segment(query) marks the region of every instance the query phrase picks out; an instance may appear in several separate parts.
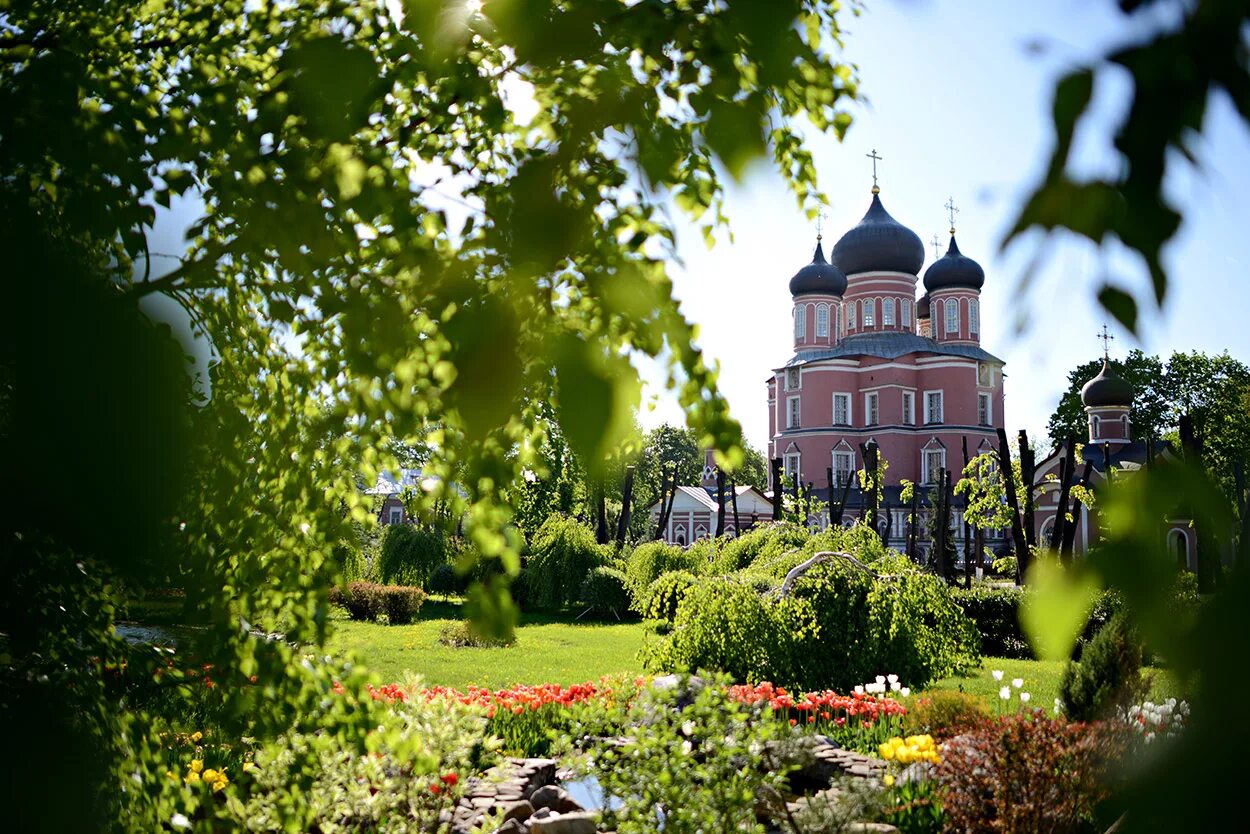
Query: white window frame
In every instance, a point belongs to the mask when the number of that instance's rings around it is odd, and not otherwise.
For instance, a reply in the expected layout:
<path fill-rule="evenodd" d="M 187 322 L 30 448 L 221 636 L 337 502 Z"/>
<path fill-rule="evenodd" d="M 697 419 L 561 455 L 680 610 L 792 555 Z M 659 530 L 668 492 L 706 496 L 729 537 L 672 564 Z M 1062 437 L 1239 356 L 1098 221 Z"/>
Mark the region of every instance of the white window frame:
<path fill-rule="evenodd" d="M 787 398 L 787 406 L 786 417 L 787 429 L 801 428 L 801 397 L 797 396 L 792 396 Z"/>
<path fill-rule="evenodd" d="M 915 391 L 902 391 L 902 422 L 906 425 L 915 425 Z"/>
<path fill-rule="evenodd" d="M 831 313 L 832 319 L 831 323 L 832 327 L 831 332 L 835 340 L 841 333 L 841 311 L 839 305 L 831 305 Z"/>
<path fill-rule="evenodd" d="M 959 335 L 959 303 L 957 299 L 952 298 L 946 300 L 944 308 L 944 331 L 945 335 Z"/>
<path fill-rule="evenodd" d="M 968 304 L 968 308 L 969 332 L 975 334 L 979 334 L 979 299 L 969 299 Z"/>
<path fill-rule="evenodd" d="M 863 308 L 861 317 L 862 323 L 864 328 L 875 327 L 876 325 L 875 299 L 862 299 Z"/>
<path fill-rule="evenodd" d="M 1098 415 L 1091 415 L 1091 439 L 1096 440 L 1101 440 L 1101 417 Z"/>
<path fill-rule="evenodd" d="M 924 391 L 924 410 L 925 424 L 940 424 L 944 422 L 944 389 L 936 389 Z M 932 419 L 931 403 L 930 399 L 932 395 L 937 395 L 937 420 Z"/>
<path fill-rule="evenodd" d="M 796 485 L 801 482 L 801 452 L 789 452 L 784 455 L 783 479 L 789 480 Z"/>
<path fill-rule="evenodd" d="M 911 326 L 912 322 L 912 299 L 902 299 L 901 304 L 901 324 L 905 326 Z"/>
<path fill-rule="evenodd" d="M 844 392 L 836 392 L 832 394 L 831 421 L 832 425 L 839 426 L 849 426 L 853 425 L 853 399 L 850 393 Z M 838 404 L 840 400 L 845 403 L 845 413 L 846 417 L 845 422 L 838 421 Z"/>
<path fill-rule="evenodd" d="M 841 487 L 855 477 L 856 468 L 854 451 L 834 449 L 832 453 L 832 465 L 834 476 L 834 487 Z"/>
<path fill-rule="evenodd" d="M 852 330 L 857 328 L 857 313 L 858 303 L 853 301 L 847 306 L 846 318 L 846 325 L 848 330 Z"/>
<path fill-rule="evenodd" d="M 943 448 L 929 449 L 927 448 L 922 450 L 922 464 L 921 473 L 924 485 L 936 485 L 935 475 L 939 474 L 940 470 L 946 468 L 946 450 Z M 930 461 L 935 456 L 939 465 L 931 468 Z"/>
<path fill-rule="evenodd" d="M 882 299 L 882 326 L 893 326 L 896 324 L 895 311 L 895 299 L 891 297 L 887 297 Z"/>
<path fill-rule="evenodd" d="M 829 305 L 822 303 L 817 305 L 816 310 L 816 337 L 827 337 L 829 333 Z"/>
<path fill-rule="evenodd" d="M 391 507 L 388 511 L 388 524 L 394 525 L 395 524 L 401 524 L 403 520 L 403 509 L 399 507 Z"/>
<path fill-rule="evenodd" d="M 879 397 L 878 392 L 866 392 L 864 396 L 865 408 L 865 425 L 872 426 L 879 424 Z"/>
<path fill-rule="evenodd" d="M 807 304 L 800 304 L 795 307 L 794 320 L 794 334 L 796 339 L 806 339 L 806 318 Z"/>
<path fill-rule="evenodd" d="M 801 386 L 801 370 L 798 368 L 790 368 L 785 371 L 784 383 L 785 382 L 785 391 L 798 390 Z M 792 379 L 795 381 L 794 384 L 790 384 Z"/>
<path fill-rule="evenodd" d="M 978 393 L 978 423 L 982 426 L 989 426 L 993 425 L 992 397 L 987 393 Z"/>

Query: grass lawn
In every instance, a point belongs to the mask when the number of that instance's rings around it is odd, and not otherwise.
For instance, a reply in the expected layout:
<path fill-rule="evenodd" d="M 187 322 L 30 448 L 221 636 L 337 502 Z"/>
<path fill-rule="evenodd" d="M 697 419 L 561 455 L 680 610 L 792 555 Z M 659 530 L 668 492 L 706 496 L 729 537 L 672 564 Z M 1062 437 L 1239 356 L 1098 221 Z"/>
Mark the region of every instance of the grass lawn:
<path fill-rule="evenodd" d="M 987 657 L 983 659 L 982 667 L 963 676 L 953 676 L 934 682 L 927 690 L 942 689 L 962 691 L 982 697 L 995 708 L 999 702 L 999 690 L 1004 685 L 1010 685 L 1013 678 L 1023 678 L 1024 684 L 1020 691 L 1030 692 L 1031 698 L 1030 705 L 1050 711 L 1059 692 L 1065 664 L 1060 661 L 1025 660 Z M 1175 681 L 1165 669 L 1151 669 L 1148 673 L 1153 675 L 1153 683 L 1148 698 L 1157 702 L 1171 696 L 1180 697 Z M 993 680 L 991 670 L 1000 670 L 1004 673 L 1002 682 Z M 1013 686 L 1013 697 L 1010 702 L 1013 711 L 1020 705 Z"/>
<path fill-rule="evenodd" d="M 407 626 L 391 626 L 343 620 L 335 623 L 327 648 L 336 657 L 354 653 L 370 670 L 388 682 L 396 682 L 408 675 L 420 675 L 426 685 L 442 685 L 462 688 L 471 684 L 496 689 L 516 684 L 557 683 L 563 685 L 592 681 L 606 675 L 636 675 L 642 673 L 638 656 L 646 634 L 640 622 L 619 622 L 573 621 L 573 616 L 523 615 L 514 646 L 498 648 L 454 648 L 437 643 L 443 626 L 463 620 L 457 604 L 431 601 L 421 611 L 422 620 Z"/>

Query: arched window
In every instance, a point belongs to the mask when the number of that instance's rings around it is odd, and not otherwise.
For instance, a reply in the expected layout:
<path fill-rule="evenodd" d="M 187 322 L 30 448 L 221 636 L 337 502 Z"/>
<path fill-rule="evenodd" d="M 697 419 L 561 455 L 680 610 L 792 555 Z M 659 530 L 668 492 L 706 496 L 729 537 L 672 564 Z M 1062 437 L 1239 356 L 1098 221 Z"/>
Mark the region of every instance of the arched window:
<path fill-rule="evenodd" d="M 895 323 L 895 298 L 884 298 L 882 304 L 882 322 L 884 326 L 893 326 Z"/>
<path fill-rule="evenodd" d="M 1092 435 L 1093 439 L 1097 439 L 1101 438 L 1101 418 L 1095 414 L 1092 418 Z"/>
<path fill-rule="evenodd" d="M 837 305 L 832 308 L 833 318 L 833 333 L 835 339 L 841 334 L 841 322 L 840 309 Z"/>
<path fill-rule="evenodd" d="M 959 304 L 957 299 L 952 298 L 945 302 L 945 309 L 944 319 L 945 323 L 944 330 L 947 335 L 958 335 L 959 329 Z"/>
<path fill-rule="evenodd" d="M 912 323 L 912 301 L 909 299 L 903 299 L 901 303 L 901 323 L 905 326 L 910 326 Z"/>
<path fill-rule="evenodd" d="M 851 302 L 846 309 L 846 314 L 847 318 L 846 325 L 849 331 L 857 327 L 857 319 L 856 315 L 858 306 L 856 302 Z"/>
<path fill-rule="evenodd" d="M 676 529 L 674 535 L 674 542 L 676 545 L 683 546 L 687 544 L 685 527 L 679 525 Z"/>
<path fill-rule="evenodd" d="M 865 328 L 875 326 L 875 299 L 863 299 L 862 323 Z"/>
<path fill-rule="evenodd" d="M 969 299 L 969 329 L 970 333 L 979 333 L 979 300 L 975 299 Z"/>
<path fill-rule="evenodd" d="M 1055 524 L 1055 517 L 1053 516 L 1045 521 L 1042 525 L 1039 536 L 1039 544 L 1044 546 L 1050 540 Z"/>
<path fill-rule="evenodd" d="M 829 308 L 827 304 L 821 303 L 816 308 L 816 337 L 827 337 L 829 332 L 828 328 L 829 322 Z"/>
<path fill-rule="evenodd" d="M 806 336 L 806 317 L 807 306 L 800 304 L 795 309 L 795 339 L 804 339 Z"/>
<path fill-rule="evenodd" d="M 1189 563 L 1189 558 L 1188 537 L 1184 531 L 1179 529 L 1172 529 L 1168 535 L 1168 549 L 1174 555 L 1178 567 L 1183 570 L 1188 569 Z"/>

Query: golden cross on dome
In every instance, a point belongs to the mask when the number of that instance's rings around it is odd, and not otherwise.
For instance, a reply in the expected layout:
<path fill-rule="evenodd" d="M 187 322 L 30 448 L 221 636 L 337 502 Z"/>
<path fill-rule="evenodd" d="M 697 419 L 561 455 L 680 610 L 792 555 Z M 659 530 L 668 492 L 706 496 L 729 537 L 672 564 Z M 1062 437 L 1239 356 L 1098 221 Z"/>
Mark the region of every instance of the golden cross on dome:
<path fill-rule="evenodd" d="M 941 246 L 942 242 L 939 235 L 936 232 L 930 242 L 934 249 L 934 257 L 936 261 L 941 255 Z"/>
<path fill-rule="evenodd" d="M 821 241 L 823 236 L 823 224 L 827 214 L 825 210 L 822 208 L 818 214 L 816 226 L 817 228 L 817 242 Z"/>
<path fill-rule="evenodd" d="M 955 235 L 955 215 L 960 212 L 953 201 L 953 196 L 951 196 L 945 205 L 950 223 L 950 234 Z"/>
<path fill-rule="evenodd" d="M 879 156 L 874 148 L 870 153 L 865 155 L 867 157 L 872 159 L 873 171 L 873 182 L 872 193 L 875 194 L 879 193 L 877 173 L 877 162 L 883 160 L 883 157 Z"/>
<path fill-rule="evenodd" d="M 1109 362 L 1109 342 L 1115 339 L 1115 336 L 1109 334 L 1107 326 L 1104 322 L 1101 332 L 1096 336 L 1104 342 L 1104 360 Z"/>

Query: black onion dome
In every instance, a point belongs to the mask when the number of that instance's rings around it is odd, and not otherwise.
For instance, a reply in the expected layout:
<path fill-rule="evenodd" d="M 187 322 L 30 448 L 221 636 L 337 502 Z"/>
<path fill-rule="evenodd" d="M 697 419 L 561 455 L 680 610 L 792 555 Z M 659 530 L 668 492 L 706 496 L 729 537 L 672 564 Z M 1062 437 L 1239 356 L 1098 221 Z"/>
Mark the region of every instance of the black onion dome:
<path fill-rule="evenodd" d="M 1130 383 L 1117 375 L 1110 367 L 1108 362 L 1104 360 L 1104 365 L 1100 373 L 1085 384 L 1081 390 L 1081 398 L 1085 407 L 1112 406 L 1131 407 L 1134 391 Z"/>
<path fill-rule="evenodd" d="M 836 266 L 828 262 L 825 257 L 822 244 L 818 241 L 811 263 L 800 269 L 790 280 L 789 287 L 792 296 L 815 294 L 841 296 L 846 289 L 847 279 L 844 273 Z"/>
<path fill-rule="evenodd" d="M 931 317 L 931 302 L 929 294 L 926 292 L 919 300 L 917 304 L 917 319 L 927 319 Z"/>
<path fill-rule="evenodd" d="M 916 275 L 924 263 L 924 247 L 918 236 L 911 230 L 896 221 L 885 209 L 878 195 L 874 193 L 869 210 L 858 225 L 846 232 L 833 248 L 832 257 L 834 263 L 847 275 L 876 271 L 890 271 Z"/>
<path fill-rule="evenodd" d="M 945 256 L 939 259 L 926 270 L 923 281 L 927 291 L 931 292 L 944 289 L 958 288 L 979 290 L 983 285 L 985 278 L 983 269 L 977 262 L 965 256 L 959 250 L 953 233 L 948 250 Z"/>

